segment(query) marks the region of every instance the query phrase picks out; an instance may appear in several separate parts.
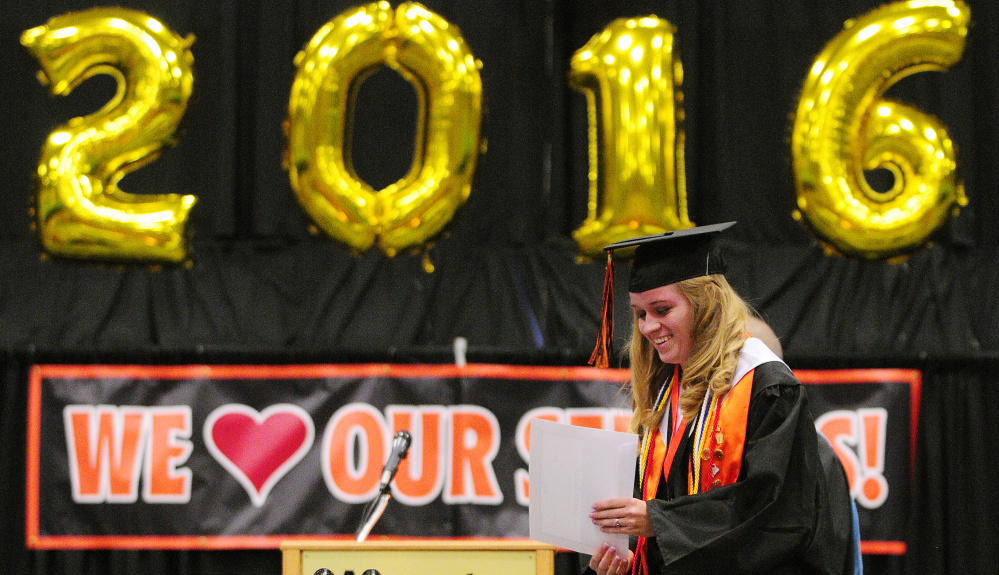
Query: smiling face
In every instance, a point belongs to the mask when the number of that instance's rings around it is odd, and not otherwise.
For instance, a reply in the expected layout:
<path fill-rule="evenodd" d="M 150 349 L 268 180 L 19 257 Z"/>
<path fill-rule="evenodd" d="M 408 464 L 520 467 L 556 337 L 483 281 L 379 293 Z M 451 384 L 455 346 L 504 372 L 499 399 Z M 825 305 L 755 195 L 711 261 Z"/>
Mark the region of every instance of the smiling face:
<path fill-rule="evenodd" d="M 693 345 L 691 304 L 687 298 L 680 292 L 675 283 L 638 293 L 630 293 L 630 302 L 639 331 L 653 346 L 664 363 L 685 366 Z"/>

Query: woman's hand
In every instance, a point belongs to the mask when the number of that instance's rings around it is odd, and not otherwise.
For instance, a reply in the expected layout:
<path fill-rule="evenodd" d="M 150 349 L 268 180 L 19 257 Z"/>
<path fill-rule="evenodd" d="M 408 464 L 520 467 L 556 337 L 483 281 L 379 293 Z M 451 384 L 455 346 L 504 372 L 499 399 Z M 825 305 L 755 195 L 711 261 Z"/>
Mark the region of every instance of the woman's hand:
<path fill-rule="evenodd" d="M 621 557 L 615 550 L 606 544 L 602 544 L 595 554 L 591 558 L 589 565 L 598 575 L 625 575 L 630 570 L 633 554 L 629 549 L 627 559 Z"/>
<path fill-rule="evenodd" d="M 613 534 L 626 534 L 632 536 L 638 536 L 653 537 L 655 534 L 652 528 L 645 501 L 633 498 L 615 498 L 596 502 L 593 506 L 593 511 L 589 515 L 594 525 L 600 527 L 602 532 Z"/>

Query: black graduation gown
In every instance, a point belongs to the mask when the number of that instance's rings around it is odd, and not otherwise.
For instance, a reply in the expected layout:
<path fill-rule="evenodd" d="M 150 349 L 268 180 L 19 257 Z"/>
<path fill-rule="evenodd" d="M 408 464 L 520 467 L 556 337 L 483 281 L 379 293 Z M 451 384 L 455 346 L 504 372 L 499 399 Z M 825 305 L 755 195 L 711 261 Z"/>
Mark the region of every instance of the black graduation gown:
<path fill-rule="evenodd" d="M 747 422 L 746 440 L 738 481 L 695 495 L 686 495 L 688 466 L 694 438 L 688 434 L 682 441 L 668 479 L 660 481 L 656 498 L 646 503 L 656 537 L 648 539 L 648 565 L 650 574 L 803 574 L 840 575 L 853 573 L 852 519 L 848 485 L 840 463 L 827 442 L 819 438 L 807 406 L 804 389 L 784 363 L 768 361 L 755 369 Z"/>
<path fill-rule="evenodd" d="M 737 482 L 694 495 L 687 494 L 687 471 L 694 440 L 689 434 L 680 444 L 668 481 L 660 480 L 655 499 L 646 503 L 657 536 L 649 539 L 647 563 L 650 575 L 688 573 L 737 575 L 753 573 L 827 575 L 852 575 L 854 562 L 853 519 L 851 513 L 850 491 L 843 468 L 828 442 L 818 437 L 802 386 L 784 363 L 774 361 L 755 367 L 741 468 Z M 635 497 L 641 498 L 641 478 L 635 477 Z"/>

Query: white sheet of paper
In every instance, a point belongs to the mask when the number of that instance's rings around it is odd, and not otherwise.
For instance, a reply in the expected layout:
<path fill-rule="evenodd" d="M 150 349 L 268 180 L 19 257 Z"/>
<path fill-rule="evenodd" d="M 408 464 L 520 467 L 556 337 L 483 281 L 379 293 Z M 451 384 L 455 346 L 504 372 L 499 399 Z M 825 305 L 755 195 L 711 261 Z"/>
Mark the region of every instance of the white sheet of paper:
<path fill-rule="evenodd" d="M 638 446 L 638 435 L 562 424 L 540 419 L 532 419 L 530 432 L 529 499 L 529 527 L 531 539 L 582 553 L 592 554 L 605 542 L 627 558 L 628 536 L 621 534 L 604 534 L 589 518 L 593 502 L 616 497 L 632 497 Z"/>

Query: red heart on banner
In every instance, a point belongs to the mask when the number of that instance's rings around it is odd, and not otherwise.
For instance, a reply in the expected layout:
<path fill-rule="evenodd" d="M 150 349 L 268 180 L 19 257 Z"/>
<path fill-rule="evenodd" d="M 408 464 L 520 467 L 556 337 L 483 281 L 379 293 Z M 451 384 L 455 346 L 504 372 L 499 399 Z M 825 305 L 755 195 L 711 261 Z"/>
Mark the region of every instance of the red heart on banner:
<path fill-rule="evenodd" d="M 314 439 L 314 425 L 309 414 L 299 407 L 291 404 L 278 404 L 270 406 L 260 412 L 242 404 L 231 404 L 217 408 L 207 418 L 204 427 L 204 437 L 206 445 L 213 456 L 246 490 L 255 506 L 262 506 L 271 488 L 293 467 L 301 460 L 311 447 Z"/>

